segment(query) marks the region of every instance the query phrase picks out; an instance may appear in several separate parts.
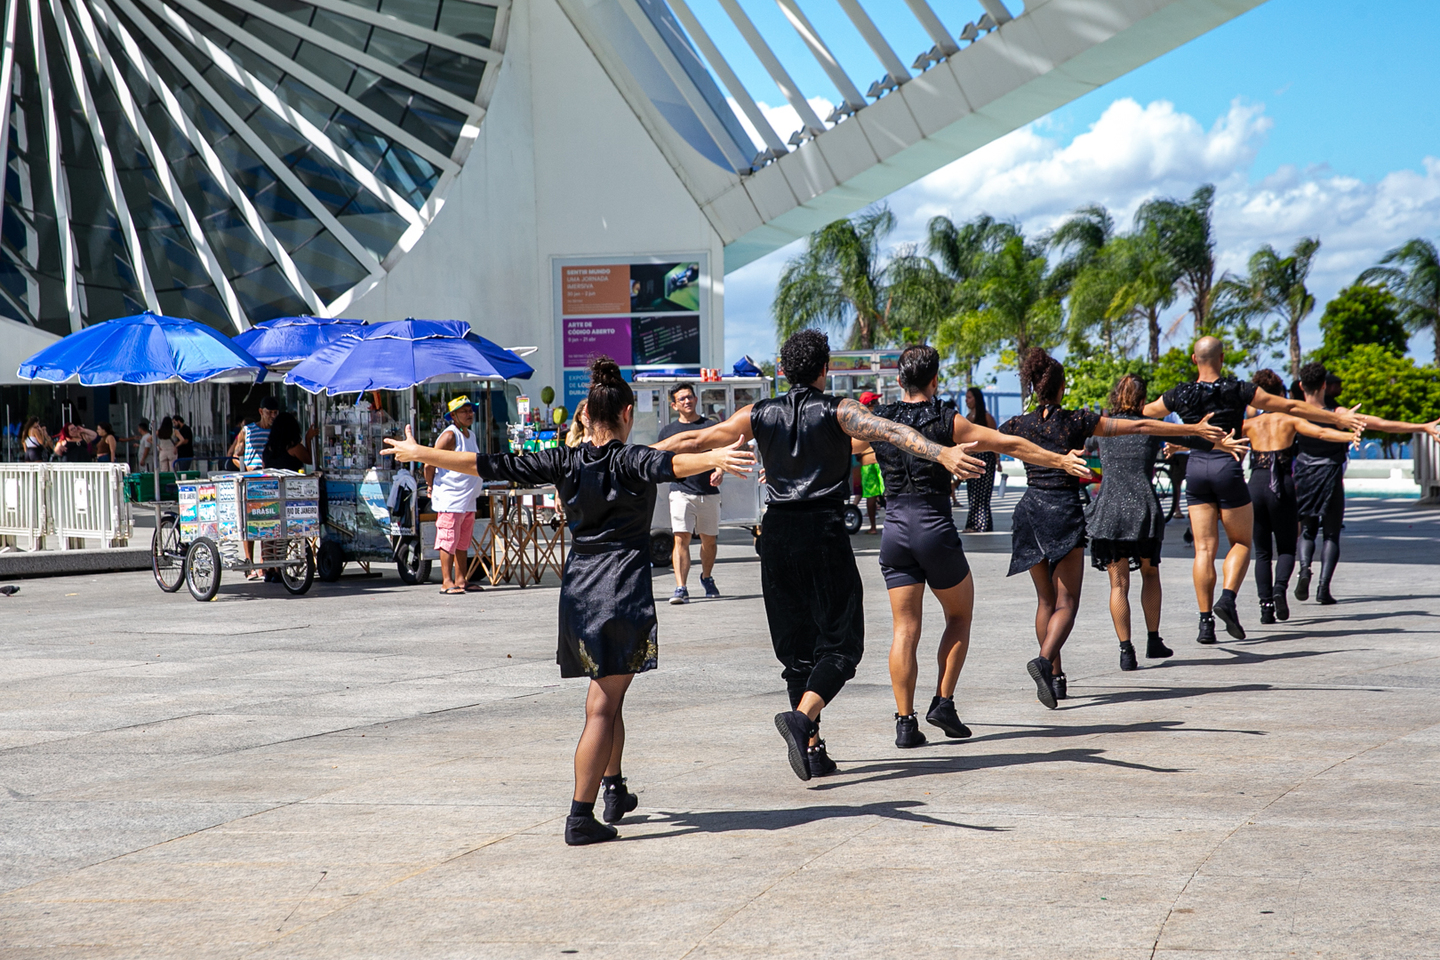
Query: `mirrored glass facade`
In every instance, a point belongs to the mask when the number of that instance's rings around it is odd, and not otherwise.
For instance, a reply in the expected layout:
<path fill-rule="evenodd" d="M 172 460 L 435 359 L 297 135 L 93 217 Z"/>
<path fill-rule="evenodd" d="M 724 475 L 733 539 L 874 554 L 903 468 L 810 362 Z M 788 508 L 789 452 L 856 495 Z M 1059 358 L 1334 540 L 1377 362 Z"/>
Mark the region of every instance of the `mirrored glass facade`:
<path fill-rule="evenodd" d="M 64 336 L 80 326 L 149 309 L 199 320 L 230 334 L 279 315 L 333 314 L 378 281 L 423 232 L 474 143 L 501 60 L 509 6 L 448 0 L 5 0 L 0 27 L 0 155 L 4 161 L 0 213 L 0 315 Z"/>

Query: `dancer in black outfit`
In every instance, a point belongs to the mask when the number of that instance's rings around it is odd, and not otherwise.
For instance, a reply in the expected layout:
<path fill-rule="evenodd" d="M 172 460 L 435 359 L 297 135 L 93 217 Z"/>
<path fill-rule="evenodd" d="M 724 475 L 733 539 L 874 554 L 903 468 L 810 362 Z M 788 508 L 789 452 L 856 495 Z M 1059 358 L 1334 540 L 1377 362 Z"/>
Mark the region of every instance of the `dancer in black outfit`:
<path fill-rule="evenodd" d="M 1348 434 L 1322 427 L 1286 414 L 1251 415 L 1245 422 L 1244 431 L 1252 445 L 1250 478 L 1248 484 L 1254 508 L 1253 551 L 1255 579 L 1261 611 L 1260 623 L 1267 624 L 1290 619 L 1286 594 L 1295 563 L 1297 535 L 1297 513 L 1295 483 L 1291 468 L 1296 452 L 1296 441 L 1301 436 L 1347 444 L 1358 443 L 1358 434 Z M 1264 369 L 1252 375 L 1252 382 L 1265 391 L 1278 395 L 1284 392 L 1283 382 L 1272 370 Z"/>
<path fill-rule="evenodd" d="M 914 708 L 924 596 L 927 584 L 941 604 L 945 621 L 938 652 L 938 679 L 926 720 L 952 738 L 963 739 L 972 735 L 955 710 L 954 695 L 967 653 L 974 600 L 974 583 L 960 538 L 955 528 L 949 493 L 952 476 L 940 465 L 922 460 L 892 444 L 878 440 L 870 445 L 884 476 L 887 493 L 885 522 L 879 558 L 890 601 L 894 631 L 888 664 L 896 703 L 896 747 L 909 748 L 926 744 Z M 939 445 L 972 444 L 982 459 L 996 451 L 1084 478 L 1092 476 L 1081 456 L 1044 450 L 1021 438 L 1006 436 L 958 415 L 937 400 L 940 354 L 930 345 L 908 346 L 900 356 L 898 378 L 904 394 L 899 402 L 875 407 L 876 415 L 911 427 Z"/>
<path fill-rule="evenodd" d="M 1029 570 L 1037 593 L 1036 633 L 1041 653 L 1026 666 L 1037 687 L 1037 700 L 1052 710 L 1066 695 L 1066 680 L 1061 663 L 1061 649 L 1074 625 L 1083 577 L 1086 528 L 1077 479 L 1062 470 L 1026 464 L 1027 488 L 1012 516 L 1012 557 L 1007 577 Z M 1037 406 L 1033 411 L 1011 419 L 1000 428 L 1002 433 L 1020 436 L 1047 450 L 1064 453 L 1080 448 L 1089 436 L 1115 436 L 1141 433 L 1169 437 L 1200 435 L 1204 440 L 1218 440 L 1225 432 L 1210 425 L 1208 416 L 1194 427 L 1146 419 L 1113 419 L 1087 409 L 1067 410 L 1058 406 L 1066 388 L 1063 367 L 1042 349 L 1034 348 L 1021 359 L 1021 383 L 1029 386 Z"/>
<path fill-rule="evenodd" d="M 560 589 L 558 660 L 563 678 L 590 677 L 585 724 L 575 753 L 575 790 L 565 830 L 565 843 L 578 846 L 613 839 L 618 831 L 594 819 L 594 803 L 603 784 L 605 792 L 604 820 L 612 824 L 637 807 L 638 799 L 627 791 L 621 769 L 625 732 L 622 711 L 625 694 L 635 674 L 656 669 L 658 652 L 648 533 L 659 483 L 718 470 L 739 475 L 747 473 L 754 456 L 733 447 L 705 453 L 679 455 L 626 443 L 633 424 L 633 391 L 612 359 L 600 357 L 592 365 L 592 382 L 588 397 L 589 438 L 585 444 L 518 455 L 490 455 L 441 450 L 417 444 L 408 426 L 404 441 L 385 439 L 386 453 L 399 461 L 417 461 L 444 469 L 532 486 L 555 483 L 573 537 Z"/>
<path fill-rule="evenodd" d="M 1302 435 L 1297 439 L 1298 449 L 1293 468 L 1297 511 L 1301 521 L 1300 568 L 1296 579 L 1295 598 L 1308 600 L 1317 532 L 1322 538 L 1321 567 L 1315 598 L 1324 606 L 1335 602 L 1330 586 L 1340 554 L 1340 537 L 1344 514 L 1344 494 L 1343 475 L 1351 441 L 1339 442 Z M 1337 409 L 1326 388 L 1330 376 L 1322 363 L 1312 362 L 1300 368 L 1300 383 L 1309 404 L 1329 410 Z M 1440 437 L 1436 421 L 1427 424 L 1384 420 L 1365 416 L 1365 429 L 1393 433 L 1429 432 Z"/>
<path fill-rule="evenodd" d="M 968 505 L 965 532 L 989 532 L 993 530 L 993 519 L 991 507 L 995 477 L 999 462 L 999 454 L 993 451 L 981 451 L 978 456 L 987 467 L 980 477 L 965 480 Z M 972 386 L 966 390 L 967 419 L 976 426 L 994 429 L 997 425 L 995 418 L 988 412 L 982 391 L 978 387 Z"/>
<path fill-rule="evenodd" d="M 853 676 L 864 651 L 863 587 L 842 517 L 849 487 L 852 440 L 888 442 L 922 460 L 933 461 L 960 477 L 977 475 L 983 465 L 958 446 L 943 446 L 908 427 L 875 416 L 855 401 L 823 393 L 830 357 L 828 339 L 819 331 L 803 330 L 789 338 L 781 347 L 781 365 L 792 386 L 788 394 L 744 407 L 720 425 L 671 438 L 658 446 L 677 451 L 695 451 L 755 439 L 764 468 L 767 502 L 760 539 L 761 581 L 772 642 L 793 709 L 775 716 L 775 724 L 786 744 L 791 768 L 802 781 L 835 771 L 817 732 L 821 711 Z"/>
<path fill-rule="evenodd" d="M 1244 640 L 1245 632 L 1239 622 L 1235 599 L 1248 567 L 1253 530 L 1253 510 L 1241 463 L 1220 451 L 1190 453 L 1186 481 L 1186 494 L 1195 552 L 1192 572 L 1200 615 L 1197 643 L 1216 644 L 1214 620 L 1218 615 L 1231 637 Z M 1228 434 L 1241 430 L 1247 405 L 1270 412 L 1291 413 L 1349 431 L 1362 424 L 1364 419 L 1346 410 L 1328 411 L 1269 393 L 1253 384 L 1223 374 L 1223 346 L 1217 338 L 1208 335 L 1197 340 L 1192 355 L 1199 379 L 1177 385 L 1144 407 L 1145 416 L 1162 417 L 1174 411 L 1188 425 L 1209 417 Z M 1216 557 L 1221 523 L 1231 545 L 1224 562 L 1221 599 L 1214 599 Z"/>
<path fill-rule="evenodd" d="M 1097 439 L 1103 479 L 1098 493 L 1084 511 L 1093 567 L 1108 574 L 1110 585 L 1110 611 L 1120 647 L 1120 668 L 1125 671 L 1138 670 L 1138 661 L 1131 637 L 1131 611 L 1128 594 L 1132 571 L 1141 572 L 1141 603 L 1147 629 L 1146 658 L 1167 658 L 1173 654 L 1160 637 L 1162 593 L 1159 570 L 1167 514 L 1153 487 L 1154 464 L 1164 442 L 1158 435 L 1133 434 L 1126 436 L 1106 437 Z M 1145 379 L 1129 373 L 1117 380 L 1107 402 L 1107 415 L 1117 420 L 1140 420 L 1147 390 Z M 1221 437 L 1220 447 L 1238 457 L 1242 454 L 1246 443 Z M 1210 449 L 1210 444 L 1189 436 L 1171 441 L 1184 446 Z"/>

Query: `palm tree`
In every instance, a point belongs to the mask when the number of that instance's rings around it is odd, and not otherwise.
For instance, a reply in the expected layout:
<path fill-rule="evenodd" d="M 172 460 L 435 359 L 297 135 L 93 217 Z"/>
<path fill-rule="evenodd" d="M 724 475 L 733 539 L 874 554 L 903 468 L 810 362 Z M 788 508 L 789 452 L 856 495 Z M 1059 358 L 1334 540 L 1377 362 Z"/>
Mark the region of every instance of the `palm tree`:
<path fill-rule="evenodd" d="M 1222 329 L 1247 353 L 1256 354 L 1283 337 L 1287 338 L 1291 376 L 1298 378 L 1302 355 L 1299 334 L 1300 323 L 1313 311 L 1316 300 L 1305 284 L 1320 246 L 1319 238 L 1301 238 L 1295 245 L 1290 256 L 1282 256 L 1269 244 L 1262 246 L 1250 258 L 1246 277 L 1223 276 L 1215 286 L 1211 317 L 1211 330 L 1218 333 Z M 1269 315 L 1280 317 L 1282 332 L 1278 337 L 1262 326 L 1253 326 L 1251 321 Z"/>
<path fill-rule="evenodd" d="M 1109 319 L 1129 318 L 1143 321 L 1146 329 L 1149 362 L 1157 363 L 1160 357 L 1161 313 L 1173 304 L 1177 296 L 1176 285 L 1181 275 L 1173 259 L 1166 254 L 1156 233 L 1149 229 L 1140 229 L 1136 233 L 1113 240 L 1114 258 L 1124 280 L 1115 291 L 1107 309 Z"/>
<path fill-rule="evenodd" d="M 1027 244 L 1018 232 L 996 251 L 979 255 L 974 262 L 973 276 L 961 284 L 957 293 L 958 312 L 940 324 L 937 334 L 937 347 L 944 352 L 954 351 L 962 356 L 982 356 L 997 348 L 1005 348 L 1016 360 L 1033 346 L 1054 347 L 1063 322 L 1060 301 L 1044 250 Z"/>
<path fill-rule="evenodd" d="M 1196 337 L 1209 332 L 1216 283 L 1214 253 L 1213 220 L 1214 185 L 1206 184 L 1198 188 L 1186 202 L 1168 198 L 1152 200 L 1142 205 L 1136 215 L 1137 227 L 1142 231 L 1153 231 L 1162 249 L 1171 260 L 1179 276 L 1179 283 L 1190 297 L 1193 332 Z"/>
<path fill-rule="evenodd" d="M 894 229 L 894 216 L 883 205 L 848 219 L 834 221 L 811 235 L 804 252 L 787 263 L 780 278 L 773 307 L 778 337 L 783 340 L 803 328 L 814 327 L 848 331 L 847 340 L 856 348 L 871 348 L 885 326 L 886 292 L 879 244 Z"/>
<path fill-rule="evenodd" d="M 1084 268 L 1094 260 L 1115 236 L 1114 219 L 1102 204 L 1090 204 L 1076 210 L 1072 216 L 1046 238 L 1046 244 L 1050 249 L 1062 253 L 1062 259 L 1053 267 L 1057 282 L 1068 288 Z"/>
<path fill-rule="evenodd" d="M 1399 302 L 1401 319 L 1412 332 L 1429 331 L 1434 338 L 1435 365 L 1440 366 L 1440 253 L 1431 241 L 1421 238 L 1414 238 L 1387 253 L 1380 261 L 1380 265 L 1363 271 L 1358 278 L 1359 283 L 1378 283 L 1387 287 Z"/>
<path fill-rule="evenodd" d="M 929 257 L 938 262 L 938 267 L 955 282 L 960 283 L 972 278 L 982 257 L 995 252 L 1011 239 L 1020 236 L 1019 228 L 1013 223 L 997 220 L 987 214 L 982 214 L 958 226 L 946 216 L 936 216 L 929 221 L 925 249 Z"/>

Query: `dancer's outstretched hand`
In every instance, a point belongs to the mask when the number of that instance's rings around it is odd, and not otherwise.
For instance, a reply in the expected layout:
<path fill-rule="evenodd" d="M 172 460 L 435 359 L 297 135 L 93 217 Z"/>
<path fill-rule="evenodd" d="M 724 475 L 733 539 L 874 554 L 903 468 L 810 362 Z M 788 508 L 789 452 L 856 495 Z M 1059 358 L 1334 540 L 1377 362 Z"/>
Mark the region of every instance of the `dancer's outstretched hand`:
<path fill-rule="evenodd" d="M 976 441 L 943 448 L 937 460 L 943 466 L 953 475 L 961 479 L 978 478 L 986 473 L 987 467 L 984 461 L 969 455 L 969 451 L 976 446 Z"/>
<path fill-rule="evenodd" d="M 1222 438 L 1214 444 L 1216 449 L 1229 454 L 1237 461 L 1242 460 L 1244 456 L 1250 449 L 1251 441 L 1247 438 L 1239 437 L 1237 431 Z"/>
<path fill-rule="evenodd" d="M 1064 464 L 1063 469 L 1069 474 L 1083 480 L 1094 480 L 1094 475 L 1087 464 L 1083 450 L 1072 450 L 1063 456 Z"/>
<path fill-rule="evenodd" d="M 718 448 L 703 455 L 711 460 L 710 465 L 715 474 L 731 474 L 737 476 L 745 476 L 749 474 L 755 462 L 755 455 L 749 448 L 746 440 L 742 438 L 724 447 Z"/>
<path fill-rule="evenodd" d="M 423 446 L 416 441 L 410 426 L 405 425 L 403 439 L 384 438 L 384 448 L 381 452 L 381 456 L 392 456 L 397 462 L 406 462 L 419 460 Z"/>
<path fill-rule="evenodd" d="M 1426 424 L 1424 430 L 1433 437 L 1440 440 L 1440 419 L 1437 419 Z"/>
<path fill-rule="evenodd" d="M 1195 425 L 1194 433 L 1213 444 L 1218 444 L 1228 434 L 1225 429 L 1210 423 L 1214 413 L 1208 413 Z"/>
<path fill-rule="evenodd" d="M 1342 418 L 1337 428 L 1345 431 L 1356 430 L 1362 431 L 1368 427 L 1368 417 L 1356 413 L 1360 407 L 1361 403 L 1357 403 L 1351 408 L 1337 408 L 1334 412 Z"/>

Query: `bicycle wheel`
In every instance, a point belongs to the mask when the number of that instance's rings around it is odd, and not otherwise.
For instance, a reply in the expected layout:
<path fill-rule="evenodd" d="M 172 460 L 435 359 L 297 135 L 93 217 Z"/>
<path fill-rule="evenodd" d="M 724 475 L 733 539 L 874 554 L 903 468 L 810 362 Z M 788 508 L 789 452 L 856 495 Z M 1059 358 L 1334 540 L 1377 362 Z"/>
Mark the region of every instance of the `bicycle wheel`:
<path fill-rule="evenodd" d="M 152 572 L 159 587 L 166 593 L 176 593 L 184 581 L 184 564 L 185 550 L 180 541 L 177 517 L 173 514 L 164 514 L 153 536 L 151 550 Z"/>
<path fill-rule="evenodd" d="M 280 567 L 280 577 L 283 585 L 288 592 L 294 595 L 303 595 L 310 589 L 314 578 L 314 560 L 309 540 L 305 538 L 294 538 L 287 541 L 284 565 Z"/>
<path fill-rule="evenodd" d="M 185 581 L 190 593 L 196 600 L 201 602 L 213 600 L 218 592 L 221 579 L 221 564 L 219 550 L 212 540 L 202 537 L 191 544 L 185 556 Z"/>

